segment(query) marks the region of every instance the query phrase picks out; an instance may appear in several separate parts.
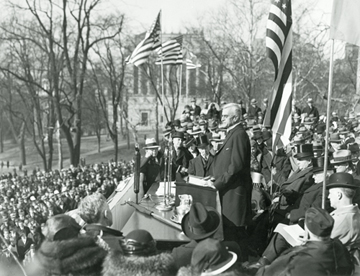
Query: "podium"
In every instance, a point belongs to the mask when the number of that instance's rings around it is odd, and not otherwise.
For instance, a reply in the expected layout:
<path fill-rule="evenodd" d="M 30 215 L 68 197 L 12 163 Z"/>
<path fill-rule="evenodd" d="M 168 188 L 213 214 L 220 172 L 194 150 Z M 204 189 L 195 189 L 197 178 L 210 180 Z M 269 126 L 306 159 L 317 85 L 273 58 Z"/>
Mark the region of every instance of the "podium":
<path fill-rule="evenodd" d="M 181 183 L 175 182 L 176 186 L 175 206 L 179 206 L 180 200 L 178 195 L 187 194 L 192 196 L 193 202 L 199 202 L 203 204 L 204 206 L 208 206 L 212 207 L 218 211 L 219 212 L 218 208 L 219 202 L 217 202 L 217 190 L 214 189 L 209 187 L 205 187 L 188 183 Z"/>

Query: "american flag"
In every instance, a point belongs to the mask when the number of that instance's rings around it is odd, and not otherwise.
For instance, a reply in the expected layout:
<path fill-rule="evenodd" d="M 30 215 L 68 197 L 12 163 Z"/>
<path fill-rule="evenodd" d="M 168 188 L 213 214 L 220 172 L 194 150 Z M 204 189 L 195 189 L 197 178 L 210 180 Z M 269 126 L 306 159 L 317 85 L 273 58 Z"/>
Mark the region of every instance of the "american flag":
<path fill-rule="evenodd" d="M 270 112 L 266 112 L 265 121 L 264 126 L 271 127 L 273 134 L 273 149 L 279 148 L 289 143 L 289 138 L 291 134 L 291 120 L 292 98 L 292 23 L 291 0 L 272 0 L 267 26 L 266 39 L 266 50 L 267 56 L 271 59 L 275 69 L 275 76 L 269 108 Z"/>
<path fill-rule="evenodd" d="M 201 67 L 201 65 L 197 63 L 197 58 L 192 52 L 188 51 L 187 53 L 187 57 L 185 63 L 186 61 L 186 66 L 187 70 L 195 69 Z"/>
<path fill-rule="evenodd" d="M 130 63 L 134 64 L 135 66 L 139 66 L 147 61 L 149 57 L 152 52 L 153 51 L 157 49 L 161 46 L 160 39 L 161 28 L 160 21 L 161 12 L 160 11 L 156 19 L 152 25 L 150 29 L 146 34 L 144 39 L 139 43 L 133 52 L 130 57 L 127 58 L 127 62 Z"/>
<path fill-rule="evenodd" d="M 155 64 L 160 65 L 161 63 L 161 56 L 163 61 L 163 65 L 178 65 L 182 64 L 183 60 L 183 54 L 182 47 L 183 37 L 181 34 L 181 36 L 171 39 L 162 44 L 162 48 L 161 46 L 157 51 L 160 57 L 156 60 Z"/>

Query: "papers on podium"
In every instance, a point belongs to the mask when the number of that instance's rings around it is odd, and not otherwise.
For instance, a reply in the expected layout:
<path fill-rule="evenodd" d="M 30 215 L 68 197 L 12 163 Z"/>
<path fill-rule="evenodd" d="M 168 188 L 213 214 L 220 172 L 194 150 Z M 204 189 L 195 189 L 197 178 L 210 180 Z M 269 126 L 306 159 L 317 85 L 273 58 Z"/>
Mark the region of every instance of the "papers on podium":
<path fill-rule="evenodd" d="M 159 182 L 159 187 L 156 192 L 155 194 L 158 196 L 164 196 L 164 191 L 167 195 L 168 193 L 167 187 L 166 187 L 166 191 L 165 192 L 165 187 L 163 186 L 166 186 L 165 183 L 166 182 Z M 170 183 L 171 188 L 170 193 L 172 196 L 175 196 L 176 192 L 176 188 L 175 181 L 173 181 L 171 182 Z"/>
<path fill-rule="evenodd" d="M 301 228 L 298 224 L 292 225 L 287 225 L 280 223 L 279 223 L 275 229 L 274 232 L 276 232 L 282 235 L 289 244 L 294 247 L 294 246 L 298 246 L 302 244 L 303 241 L 299 239 L 300 236 L 304 237 L 305 233 L 305 230 Z"/>
<path fill-rule="evenodd" d="M 205 177 L 205 178 L 192 175 L 189 175 L 188 183 L 195 185 L 202 186 L 204 187 L 208 185 L 206 185 L 207 180 L 211 179 L 209 178 L 211 177 Z"/>

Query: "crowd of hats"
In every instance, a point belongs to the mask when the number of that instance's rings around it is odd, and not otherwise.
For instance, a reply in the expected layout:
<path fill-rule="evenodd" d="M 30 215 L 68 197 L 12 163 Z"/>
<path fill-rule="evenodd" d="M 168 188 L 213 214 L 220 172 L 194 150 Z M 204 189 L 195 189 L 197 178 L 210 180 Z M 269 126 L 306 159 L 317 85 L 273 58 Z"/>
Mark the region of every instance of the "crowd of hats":
<path fill-rule="evenodd" d="M 36 248 L 39 244 L 40 227 L 51 216 L 63 213 L 77 208 L 79 202 L 84 197 L 95 192 L 100 192 L 106 197 L 110 196 L 116 187 L 118 182 L 127 177 L 133 172 L 133 166 L 132 162 L 121 161 L 117 163 L 113 162 L 90 165 L 80 168 L 71 167 L 67 169 L 44 172 L 37 168 L 33 172 L 21 171 L 18 175 L 15 170 L 15 173 L 2 174 L 0 182 L 0 230 L 8 244 L 15 248 L 17 242 L 24 230 L 28 238 L 34 242 Z M 4 249 L 5 245 L 2 241 L 0 246 Z"/>

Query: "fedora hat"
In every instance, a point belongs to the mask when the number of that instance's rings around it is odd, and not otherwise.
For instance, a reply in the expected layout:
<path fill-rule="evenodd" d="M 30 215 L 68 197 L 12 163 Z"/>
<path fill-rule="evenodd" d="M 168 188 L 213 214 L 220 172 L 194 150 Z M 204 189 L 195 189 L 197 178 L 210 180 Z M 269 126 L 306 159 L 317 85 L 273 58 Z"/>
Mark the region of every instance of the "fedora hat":
<path fill-rule="evenodd" d="M 183 231 L 185 235 L 191 239 L 196 240 L 201 240 L 209 237 L 216 232 L 220 225 L 220 216 L 214 208 L 210 207 L 206 207 L 199 202 L 192 203 L 189 213 L 185 214 L 182 220 L 181 225 Z"/>
<path fill-rule="evenodd" d="M 265 141 L 266 141 L 272 138 L 272 134 L 271 131 L 270 131 L 266 129 L 264 129 L 262 133 L 263 139 Z"/>
<path fill-rule="evenodd" d="M 307 117 L 305 118 L 303 123 L 306 125 L 312 125 L 314 123 L 313 120 L 309 117 Z"/>
<path fill-rule="evenodd" d="M 251 102 L 249 103 L 253 104 L 257 104 L 257 100 L 255 98 L 251 99 Z"/>
<path fill-rule="evenodd" d="M 297 133 L 302 134 L 306 134 L 307 130 L 304 126 L 300 126 L 297 132 Z"/>
<path fill-rule="evenodd" d="M 144 149 L 152 149 L 159 148 L 159 146 L 156 141 L 155 138 L 148 138 L 145 140 L 145 144 Z"/>
<path fill-rule="evenodd" d="M 352 144 L 347 144 L 347 149 L 351 151 L 351 153 L 358 153 L 360 150 L 359 145 L 356 143 L 350 143 Z"/>
<path fill-rule="evenodd" d="M 315 140 L 312 142 L 313 146 L 313 151 L 316 152 L 314 151 L 319 152 L 323 152 L 324 149 L 323 144 L 322 142 L 318 140 Z"/>
<path fill-rule="evenodd" d="M 201 120 L 200 119 L 198 123 L 200 124 L 198 125 L 206 125 L 207 123 L 207 121 L 202 119 Z"/>
<path fill-rule="evenodd" d="M 339 143 L 343 140 L 339 137 L 339 133 L 330 133 L 329 141 L 332 142 L 337 143 Z"/>
<path fill-rule="evenodd" d="M 184 134 L 184 132 L 175 131 L 172 135 L 172 138 L 179 138 L 183 140 L 185 139 Z"/>
<path fill-rule="evenodd" d="M 327 189 L 336 188 L 347 188 L 356 189 L 360 187 L 359 184 L 359 182 L 354 180 L 353 176 L 351 174 L 343 172 L 339 173 L 336 173 L 332 174 L 329 178 L 328 184 L 326 186 Z"/>
<path fill-rule="evenodd" d="M 191 130 L 187 132 L 191 135 L 196 135 L 202 132 L 201 128 L 197 125 L 194 125 L 192 129 L 193 130 Z"/>
<path fill-rule="evenodd" d="M 294 119 L 299 119 L 302 117 L 297 114 L 299 113 L 294 113 L 293 118 Z"/>
<path fill-rule="evenodd" d="M 206 148 L 209 144 L 209 140 L 207 135 L 206 134 L 202 134 L 195 138 L 196 140 L 196 144 L 198 148 Z"/>
<path fill-rule="evenodd" d="M 299 148 L 297 153 L 294 157 L 300 160 L 310 158 L 314 157 L 313 156 L 313 145 L 311 144 L 301 144 L 300 146 L 299 144 Z"/>
<path fill-rule="evenodd" d="M 338 131 L 339 131 L 339 134 L 345 135 L 349 133 L 349 131 L 345 126 L 341 126 Z"/>
<path fill-rule="evenodd" d="M 317 134 L 323 134 L 325 132 L 326 128 L 326 124 L 321 123 L 320 125 L 319 123 L 316 129 Z"/>
<path fill-rule="evenodd" d="M 250 138 L 253 140 L 263 139 L 263 135 L 261 131 L 258 131 L 254 132 L 252 137 Z"/>
<path fill-rule="evenodd" d="M 81 227 L 75 220 L 75 219 L 67 215 L 63 214 L 59 214 L 49 218 L 46 222 L 42 232 L 46 239 L 50 241 L 63 240 L 69 239 L 77 237 L 81 228 Z"/>
<path fill-rule="evenodd" d="M 212 138 L 211 136 L 210 141 L 219 142 L 223 141 L 223 139 L 221 139 L 221 134 L 219 133 L 212 133 Z"/>
<path fill-rule="evenodd" d="M 314 173 L 322 172 L 324 170 L 325 158 L 322 156 L 315 158 L 312 159 L 313 170 L 313 174 Z M 329 163 L 329 159 L 328 162 L 327 170 L 334 170 L 333 166 Z"/>
<path fill-rule="evenodd" d="M 196 275 L 206 276 L 215 275 L 219 275 L 227 270 L 233 266 L 237 260 L 237 254 L 231 251 L 228 251 L 224 244 L 220 241 L 216 239 L 209 238 L 205 240 L 198 243 L 194 250 L 192 254 L 191 261 L 191 265 Z"/>
<path fill-rule="evenodd" d="M 170 134 L 172 131 L 173 130 L 171 126 L 168 125 L 164 127 L 166 128 L 163 130 L 163 135 L 165 135 L 165 136 Z"/>
<path fill-rule="evenodd" d="M 352 160 L 352 155 L 350 150 L 338 150 L 333 153 L 333 160 L 329 161 L 333 164 L 339 164 L 349 162 L 353 161 Z"/>
<path fill-rule="evenodd" d="M 300 134 L 296 134 L 293 139 L 292 145 L 295 145 L 293 144 L 297 145 L 304 144 L 305 140 L 305 138 L 302 134 L 298 135 Z"/>

